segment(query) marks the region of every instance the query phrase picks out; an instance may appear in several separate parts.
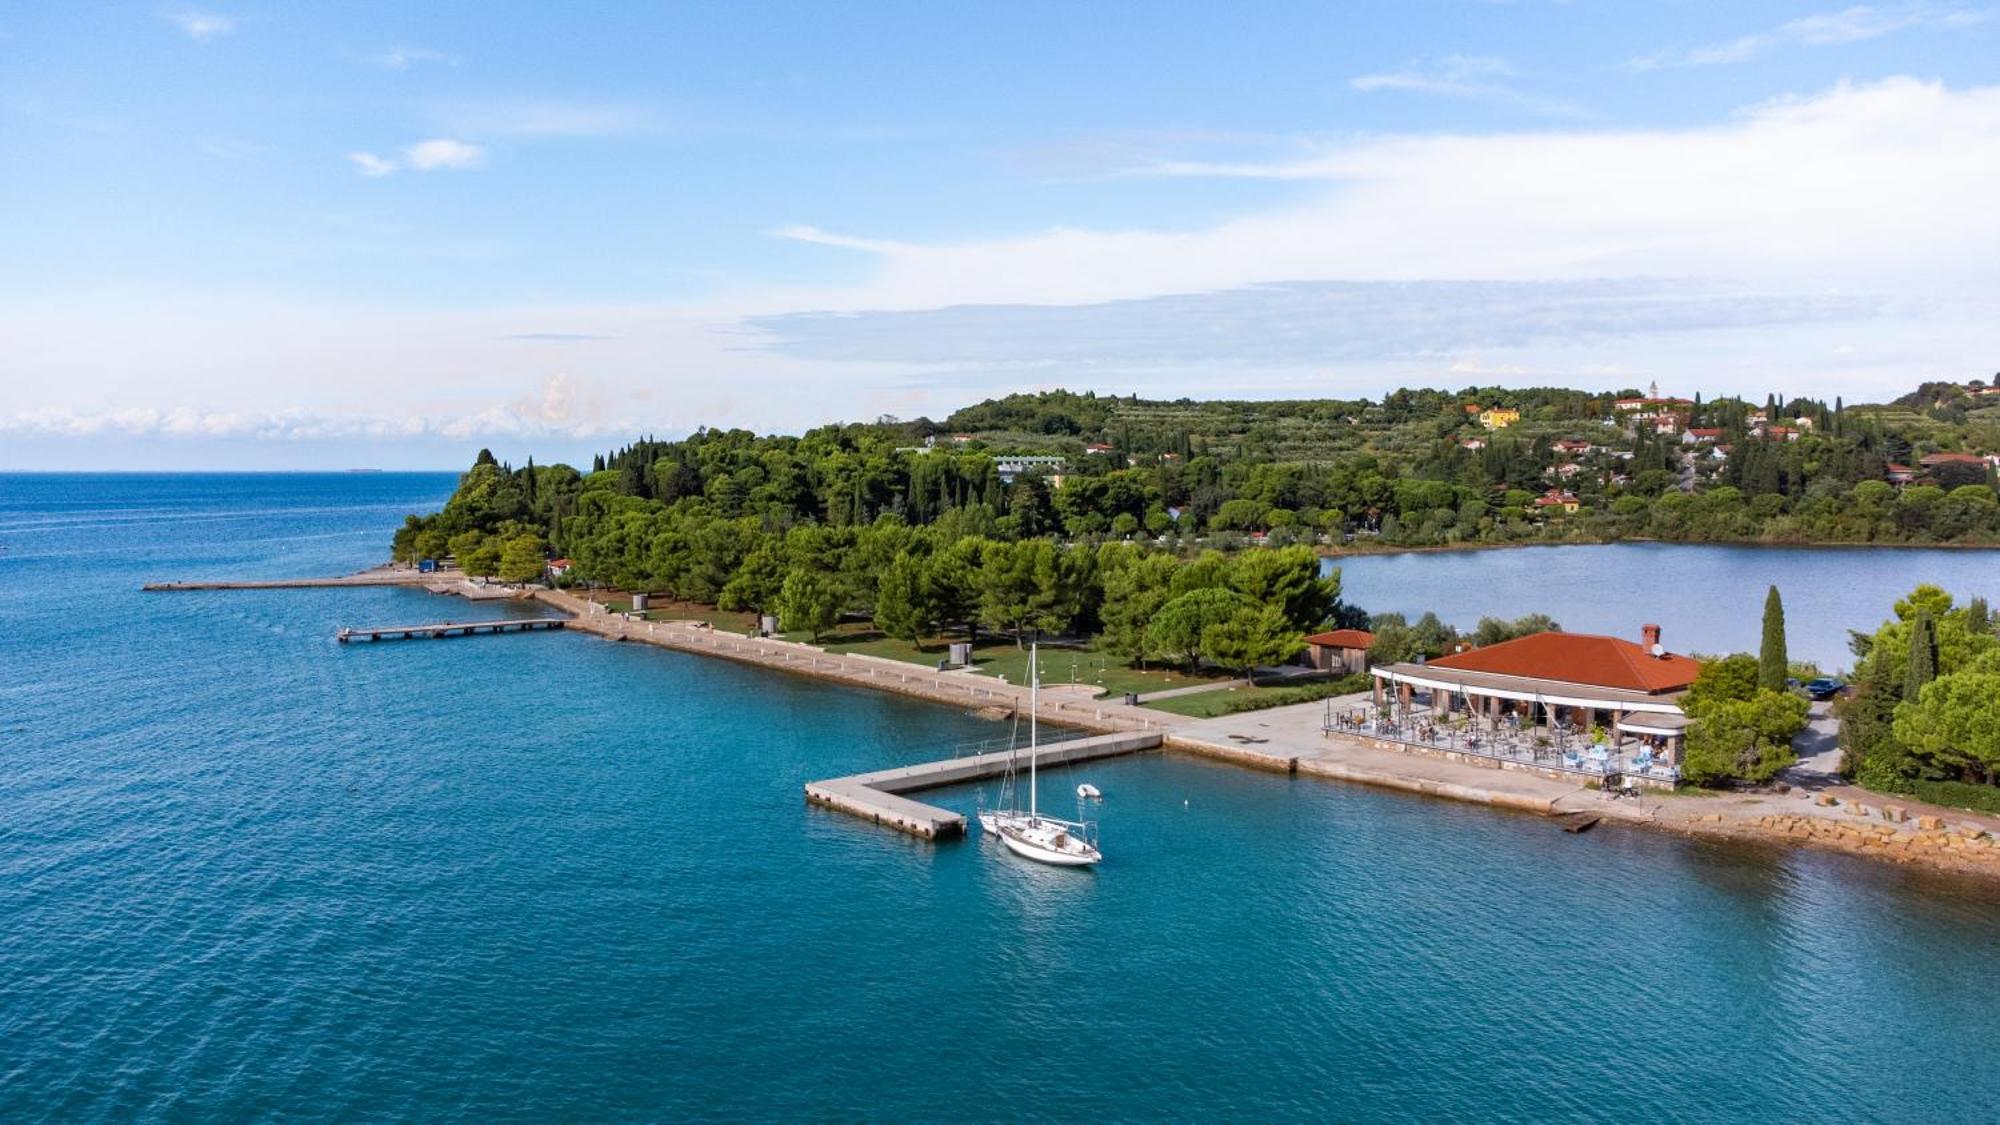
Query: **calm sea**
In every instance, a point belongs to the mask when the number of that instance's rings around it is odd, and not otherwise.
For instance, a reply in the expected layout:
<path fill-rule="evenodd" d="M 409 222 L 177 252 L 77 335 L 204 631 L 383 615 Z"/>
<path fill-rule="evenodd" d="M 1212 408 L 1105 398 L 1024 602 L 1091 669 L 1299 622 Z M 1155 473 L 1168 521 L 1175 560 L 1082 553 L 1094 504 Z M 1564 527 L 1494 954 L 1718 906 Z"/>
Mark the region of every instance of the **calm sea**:
<path fill-rule="evenodd" d="M 1612 544 L 1357 556 L 1332 561 L 1342 572 L 1344 597 L 1372 612 L 1403 612 L 1413 619 L 1432 610 L 1447 622 L 1468 629 L 1484 616 L 1511 618 L 1534 612 L 1548 613 L 1567 629 L 1639 639 L 1642 624 L 1661 623 L 1670 650 L 1708 654 L 1758 651 L 1764 601 L 1770 585 L 1778 586 L 1786 611 L 1789 656 L 1814 661 L 1827 671 L 1852 667 L 1849 630 L 1871 632 L 1892 615 L 1894 603 L 1921 582 L 1941 585 L 1963 600 L 1977 594 L 2000 606 L 2000 550 L 1884 548 L 1810 548 L 1661 544 Z"/>
<path fill-rule="evenodd" d="M 1532 817 L 1168 758 L 1130 759 L 1044 779 L 1051 797 L 1087 778 L 1103 788 L 1104 866 L 1084 874 L 1024 866 L 976 840 L 933 847 L 804 806 L 805 780 L 923 757 L 996 728 L 944 709 L 568 633 L 337 647 L 335 627 L 502 612 L 415 592 L 380 590 L 139 594 L 142 579 L 329 574 L 373 563 L 402 514 L 443 500 L 449 476 L 383 476 L 0 476 L 0 1120 L 1203 1119 L 1991 1121 L 2000 1093 L 1991 974 L 2000 961 L 2000 912 L 1992 888 L 1814 853 L 1724 847 L 1613 827 L 1571 837 Z"/>

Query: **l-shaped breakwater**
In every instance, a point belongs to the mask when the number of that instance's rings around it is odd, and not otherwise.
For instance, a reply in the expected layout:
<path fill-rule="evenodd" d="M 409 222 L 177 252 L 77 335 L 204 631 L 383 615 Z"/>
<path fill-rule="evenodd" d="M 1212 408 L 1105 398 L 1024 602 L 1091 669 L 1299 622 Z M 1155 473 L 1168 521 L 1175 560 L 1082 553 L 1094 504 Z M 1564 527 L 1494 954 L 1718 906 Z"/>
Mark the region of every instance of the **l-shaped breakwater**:
<path fill-rule="evenodd" d="M 1038 713 L 1041 720 L 1104 734 L 1140 732 L 1158 736 L 1158 746 L 1267 771 L 1337 780 L 1551 816 L 1587 811 L 1616 822 L 1741 841 L 1816 847 L 2000 879 L 2000 818 L 1907 803 L 1847 787 L 1817 794 L 1756 792 L 1614 800 L 1593 788 L 1465 760 L 1454 760 L 1320 730 L 1317 723 L 1299 723 L 1301 711 L 1317 713 L 1318 704 L 1306 704 L 1204 720 L 1045 690 Z M 568 627 L 622 642 L 647 643 L 979 711 L 1018 715 L 1029 708 L 1028 688 L 967 671 L 940 671 L 886 658 L 829 652 L 803 643 L 722 633 L 701 623 L 634 620 L 562 590 L 476 586 L 454 574 L 434 575 L 387 567 L 337 579 L 249 582 L 149 584 L 147 589 L 170 590 L 395 585 L 473 597 L 534 600 L 568 615 Z"/>
<path fill-rule="evenodd" d="M 963 814 L 913 801 L 905 794 L 1000 776 L 1020 763 L 1023 754 L 1013 749 L 891 768 L 806 784 L 807 802 L 843 812 L 928 839 L 962 836 L 966 830 Z M 1052 766 L 1098 760 L 1160 748 L 1163 740 L 1159 733 L 1113 733 L 1061 742 L 1036 749 L 1036 761 Z"/>

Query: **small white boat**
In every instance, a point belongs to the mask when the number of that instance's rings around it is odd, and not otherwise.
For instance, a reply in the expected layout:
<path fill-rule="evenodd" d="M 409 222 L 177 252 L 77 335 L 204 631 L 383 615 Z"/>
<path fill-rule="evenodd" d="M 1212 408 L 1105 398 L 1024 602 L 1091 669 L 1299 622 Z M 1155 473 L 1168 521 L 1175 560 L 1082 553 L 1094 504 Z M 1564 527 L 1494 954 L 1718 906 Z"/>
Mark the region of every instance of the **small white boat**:
<path fill-rule="evenodd" d="M 1093 784 L 1085 782 L 1077 787 L 1077 794 L 1080 800 L 1102 800 L 1102 792 Z"/>

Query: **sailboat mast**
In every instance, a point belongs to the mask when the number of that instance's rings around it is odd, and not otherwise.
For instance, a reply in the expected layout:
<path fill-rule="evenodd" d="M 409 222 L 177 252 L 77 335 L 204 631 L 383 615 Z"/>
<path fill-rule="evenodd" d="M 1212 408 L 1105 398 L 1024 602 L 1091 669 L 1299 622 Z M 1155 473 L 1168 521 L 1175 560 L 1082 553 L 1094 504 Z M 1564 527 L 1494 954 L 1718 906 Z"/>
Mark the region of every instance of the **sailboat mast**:
<path fill-rule="evenodd" d="M 1038 643 L 1031 643 L 1030 669 L 1031 687 L 1030 710 L 1031 733 L 1030 746 L 1030 772 L 1031 818 L 1038 814 L 1038 786 L 1036 782 L 1036 765 L 1038 754 L 1038 700 L 1039 678 Z"/>

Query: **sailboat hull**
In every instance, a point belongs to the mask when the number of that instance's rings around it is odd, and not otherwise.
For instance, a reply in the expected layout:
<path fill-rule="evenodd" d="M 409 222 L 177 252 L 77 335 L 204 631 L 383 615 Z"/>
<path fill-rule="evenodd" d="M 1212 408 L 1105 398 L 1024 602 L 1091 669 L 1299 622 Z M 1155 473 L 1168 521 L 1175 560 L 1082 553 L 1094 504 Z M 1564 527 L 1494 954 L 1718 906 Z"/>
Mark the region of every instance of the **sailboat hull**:
<path fill-rule="evenodd" d="M 1054 866 L 1077 867 L 1096 865 L 1103 857 L 1097 849 L 1060 826 L 1051 825 L 1045 822 L 1025 827 L 1015 824 L 1001 824 L 998 833 L 1000 840 L 1009 850 L 1026 859 Z"/>

